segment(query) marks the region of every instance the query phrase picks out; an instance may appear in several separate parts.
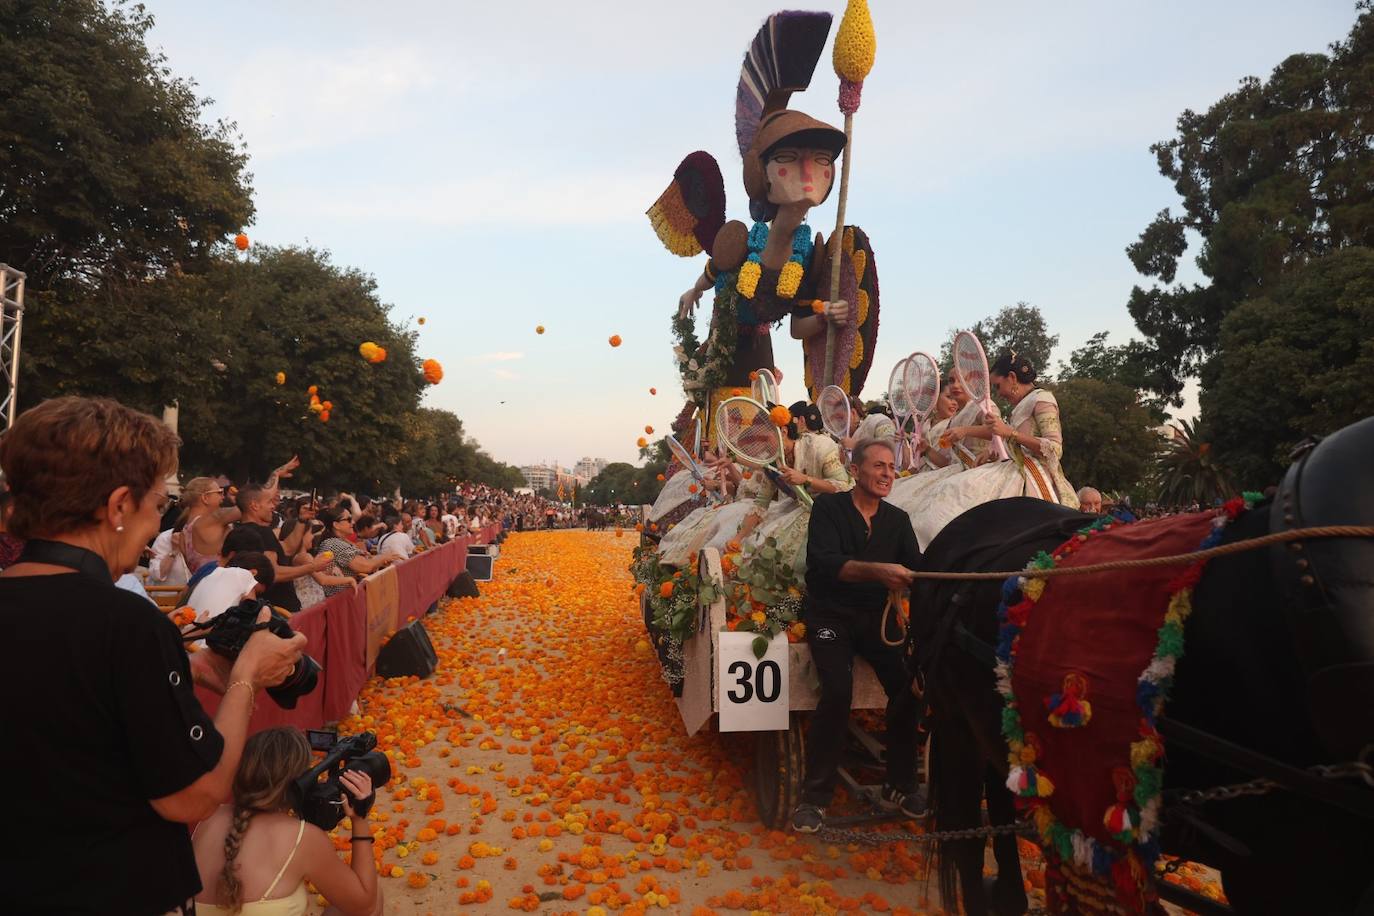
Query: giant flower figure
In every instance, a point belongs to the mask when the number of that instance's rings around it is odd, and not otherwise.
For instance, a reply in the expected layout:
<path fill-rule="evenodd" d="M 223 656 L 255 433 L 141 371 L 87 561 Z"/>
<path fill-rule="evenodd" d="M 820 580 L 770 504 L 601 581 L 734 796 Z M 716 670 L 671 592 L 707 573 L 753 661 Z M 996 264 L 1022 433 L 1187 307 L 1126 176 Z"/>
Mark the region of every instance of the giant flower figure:
<path fill-rule="evenodd" d="M 436 385 L 443 379 L 443 372 L 441 364 L 437 360 L 431 359 L 426 359 L 422 365 L 422 372 L 427 383 L 431 385 Z"/>

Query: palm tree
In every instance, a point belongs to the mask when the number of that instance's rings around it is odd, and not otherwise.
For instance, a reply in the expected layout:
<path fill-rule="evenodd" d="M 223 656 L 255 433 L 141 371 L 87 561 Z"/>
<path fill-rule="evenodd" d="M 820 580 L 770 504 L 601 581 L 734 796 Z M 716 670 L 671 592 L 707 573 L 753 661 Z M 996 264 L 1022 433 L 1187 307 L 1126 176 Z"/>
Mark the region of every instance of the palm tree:
<path fill-rule="evenodd" d="M 1236 492 L 1225 469 L 1216 460 L 1210 443 L 1197 423 L 1184 420 L 1170 426 L 1172 434 L 1157 460 L 1157 479 L 1159 487 L 1159 502 L 1163 505 L 1185 505 L 1195 502 L 1202 506 L 1208 506 L 1218 499 L 1225 500 Z"/>

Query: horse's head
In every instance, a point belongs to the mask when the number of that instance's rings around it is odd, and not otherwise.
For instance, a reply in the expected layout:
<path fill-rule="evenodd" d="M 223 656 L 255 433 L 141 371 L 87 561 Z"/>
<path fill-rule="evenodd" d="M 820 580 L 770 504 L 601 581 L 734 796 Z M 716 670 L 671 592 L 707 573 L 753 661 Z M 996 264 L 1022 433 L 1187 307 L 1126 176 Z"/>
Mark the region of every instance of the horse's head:
<path fill-rule="evenodd" d="M 1308 676 L 1307 697 L 1313 724 L 1329 750 L 1345 759 L 1358 754 L 1374 740 L 1374 538 L 1325 538 L 1291 542 L 1271 547 L 1276 575 L 1285 592 L 1286 608 L 1298 655 Z M 1290 468 L 1271 507 L 1270 531 L 1333 525 L 1374 526 L 1374 416 L 1344 428 L 1307 450 Z"/>

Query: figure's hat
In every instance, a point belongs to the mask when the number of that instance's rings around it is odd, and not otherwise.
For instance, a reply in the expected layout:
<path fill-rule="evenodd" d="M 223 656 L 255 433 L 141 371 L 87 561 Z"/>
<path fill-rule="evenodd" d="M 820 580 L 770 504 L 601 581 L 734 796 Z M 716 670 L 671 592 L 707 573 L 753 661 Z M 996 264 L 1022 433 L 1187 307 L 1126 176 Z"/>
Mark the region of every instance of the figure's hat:
<path fill-rule="evenodd" d="M 845 146 L 845 135 L 833 126 L 787 108 L 792 93 L 807 89 L 824 47 L 832 20 L 829 12 L 782 11 L 769 16 L 753 39 L 743 62 L 736 100 L 736 135 L 743 162 L 744 187 L 750 198 L 750 210 L 756 219 L 761 219 L 766 205 L 767 185 L 764 163 L 767 153 L 785 140 L 799 145 L 831 149 L 837 156 Z"/>

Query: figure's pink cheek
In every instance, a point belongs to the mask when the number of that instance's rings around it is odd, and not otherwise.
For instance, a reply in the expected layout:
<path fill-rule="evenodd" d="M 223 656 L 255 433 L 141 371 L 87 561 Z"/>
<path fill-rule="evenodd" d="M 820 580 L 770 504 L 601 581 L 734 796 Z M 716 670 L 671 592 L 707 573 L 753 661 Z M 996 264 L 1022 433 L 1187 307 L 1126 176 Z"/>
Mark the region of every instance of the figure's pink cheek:
<path fill-rule="evenodd" d="M 788 174 L 788 170 L 784 167 L 780 167 L 778 170 L 778 175 L 781 177 L 786 177 Z"/>
<path fill-rule="evenodd" d="M 830 169 L 826 169 L 824 172 L 824 177 L 827 179 L 831 178 L 831 174 L 832 174 Z"/>

